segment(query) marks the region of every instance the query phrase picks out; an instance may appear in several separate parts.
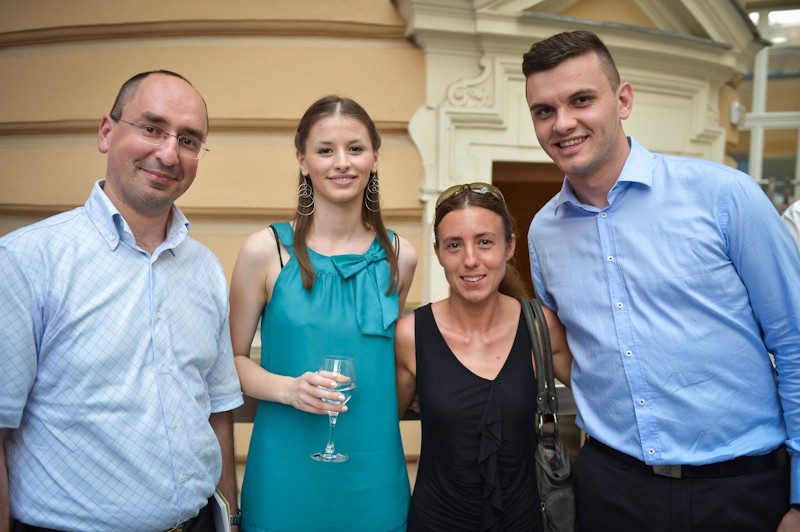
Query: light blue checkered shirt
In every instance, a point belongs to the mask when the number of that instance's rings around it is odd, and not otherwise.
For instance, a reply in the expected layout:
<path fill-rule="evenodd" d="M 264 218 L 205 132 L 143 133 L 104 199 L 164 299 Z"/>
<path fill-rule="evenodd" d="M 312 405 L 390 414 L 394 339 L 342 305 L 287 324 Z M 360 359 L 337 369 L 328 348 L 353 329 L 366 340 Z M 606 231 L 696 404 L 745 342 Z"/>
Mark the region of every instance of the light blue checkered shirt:
<path fill-rule="evenodd" d="M 97 182 L 85 206 L 50 218 L 0 238 L 0 338 L 0 426 L 10 428 L 6 448 L 12 516 L 29 524 L 64 530 L 165 530 L 194 516 L 212 494 L 221 472 L 221 456 L 218 442 L 208 420 L 210 413 L 230 410 L 243 402 L 230 345 L 226 282 L 220 263 L 208 249 L 187 236 L 189 223 L 177 207 L 173 208 L 167 240 L 151 255 L 138 248 L 127 224 L 102 190 L 102 181 Z"/>

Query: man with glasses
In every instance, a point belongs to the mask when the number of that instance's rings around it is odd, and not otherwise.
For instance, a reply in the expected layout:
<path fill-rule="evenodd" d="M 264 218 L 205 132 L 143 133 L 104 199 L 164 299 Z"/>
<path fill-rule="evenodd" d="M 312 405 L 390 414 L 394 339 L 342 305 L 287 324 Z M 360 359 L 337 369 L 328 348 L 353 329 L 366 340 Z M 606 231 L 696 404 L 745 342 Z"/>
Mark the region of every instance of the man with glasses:
<path fill-rule="evenodd" d="M 561 191 L 535 215 L 528 236 L 533 281 L 538 296 L 564 323 L 573 360 L 571 383 L 579 414 L 577 422 L 590 438 L 577 457 L 574 472 L 580 530 L 683 531 L 767 531 L 800 529 L 800 497 L 800 256 L 775 208 L 753 179 L 735 169 L 707 161 L 654 154 L 626 135 L 622 125 L 633 109 L 633 88 L 621 79 L 609 51 L 598 37 L 587 30 L 562 33 L 534 44 L 523 57 L 527 101 L 539 143 L 566 175 Z"/>
<path fill-rule="evenodd" d="M 140 73 L 124 83 L 110 113 L 100 120 L 98 150 L 107 155 L 106 177 L 96 183 L 85 205 L 0 237 L 0 339 L 0 442 L 0 523 L 0 531 L 11 530 L 183 530 L 188 532 L 213 530 L 214 491 L 217 486 L 237 514 L 231 410 L 242 403 L 230 342 L 225 275 L 217 259 L 208 249 L 187 236 L 189 222 L 174 203 L 194 181 L 208 129 L 206 105 L 200 94 L 185 78 L 170 71 Z"/>

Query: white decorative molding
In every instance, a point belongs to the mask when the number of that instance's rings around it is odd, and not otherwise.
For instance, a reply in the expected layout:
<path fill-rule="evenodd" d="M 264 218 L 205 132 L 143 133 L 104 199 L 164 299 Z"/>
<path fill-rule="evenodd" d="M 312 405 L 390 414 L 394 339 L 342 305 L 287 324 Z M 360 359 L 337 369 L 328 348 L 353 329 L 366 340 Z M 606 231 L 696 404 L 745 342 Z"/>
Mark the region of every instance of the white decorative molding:
<path fill-rule="evenodd" d="M 636 137 L 653 151 L 722 161 L 724 156 L 724 128 L 720 127 L 717 91 L 712 89 L 707 81 L 666 75 L 659 72 L 639 70 L 632 72 L 621 70 L 622 79 L 631 83 L 634 89 L 634 110 L 625 128 L 627 133 Z"/>
<path fill-rule="evenodd" d="M 483 108 L 491 106 L 492 91 L 491 82 L 492 70 L 486 57 L 484 57 L 480 59 L 480 65 L 483 71 L 479 77 L 474 79 L 458 81 L 449 87 L 447 91 L 447 100 L 450 105 L 461 108 Z"/>
<path fill-rule="evenodd" d="M 745 130 L 750 130 L 756 127 L 762 127 L 765 129 L 800 129 L 800 112 L 772 112 L 764 114 L 746 113 L 744 125 L 739 128 Z"/>
<path fill-rule="evenodd" d="M 741 11 L 729 3 L 714 3 L 713 9 L 700 0 L 635 0 L 657 25 L 658 29 L 558 16 L 559 11 L 574 3 L 570 0 L 394 0 L 407 23 L 406 35 L 423 48 L 426 59 L 426 101 L 412 119 L 408 130 L 421 155 L 424 173 L 420 197 L 424 205 L 423 302 L 447 296 L 447 284 L 433 252 L 431 223 L 434 215 L 434 203 L 440 191 L 456 183 L 491 180 L 493 161 L 551 162 L 537 143 L 526 104 L 521 58 L 531 43 L 562 30 L 588 29 L 601 35 L 617 61 L 622 77 L 634 86 L 634 112 L 624 128 L 651 150 L 723 161 L 726 130 L 720 125 L 719 90 L 731 77 L 740 73 L 764 44 Z"/>

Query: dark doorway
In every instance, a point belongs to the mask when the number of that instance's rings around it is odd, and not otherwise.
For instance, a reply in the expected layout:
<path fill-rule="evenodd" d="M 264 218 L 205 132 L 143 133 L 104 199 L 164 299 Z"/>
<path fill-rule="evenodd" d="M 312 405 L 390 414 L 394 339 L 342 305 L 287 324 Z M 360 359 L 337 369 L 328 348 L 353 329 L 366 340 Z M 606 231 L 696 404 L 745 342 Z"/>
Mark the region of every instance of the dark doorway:
<path fill-rule="evenodd" d="M 516 262 L 530 295 L 534 293 L 531 279 L 527 240 L 527 233 L 533 217 L 561 188 L 564 175 L 555 164 L 546 163 L 493 162 L 492 183 L 502 191 L 510 212 L 516 221 L 518 230 L 515 256 Z"/>

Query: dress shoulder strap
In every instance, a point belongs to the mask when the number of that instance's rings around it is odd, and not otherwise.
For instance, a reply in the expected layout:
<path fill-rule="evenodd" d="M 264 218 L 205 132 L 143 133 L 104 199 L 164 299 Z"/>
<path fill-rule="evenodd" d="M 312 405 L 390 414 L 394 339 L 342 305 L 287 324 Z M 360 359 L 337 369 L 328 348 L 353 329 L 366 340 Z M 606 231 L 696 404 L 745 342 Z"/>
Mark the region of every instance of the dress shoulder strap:
<path fill-rule="evenodd" d="M 269 226 L 273 233 L 276 241 L 276 245 L 279 258 L 281 267 L 281 270 L 284 266 L 284 263 L 282 255 L 281 246 L 281 242 L 276 229 L 274 225 Z"/>

